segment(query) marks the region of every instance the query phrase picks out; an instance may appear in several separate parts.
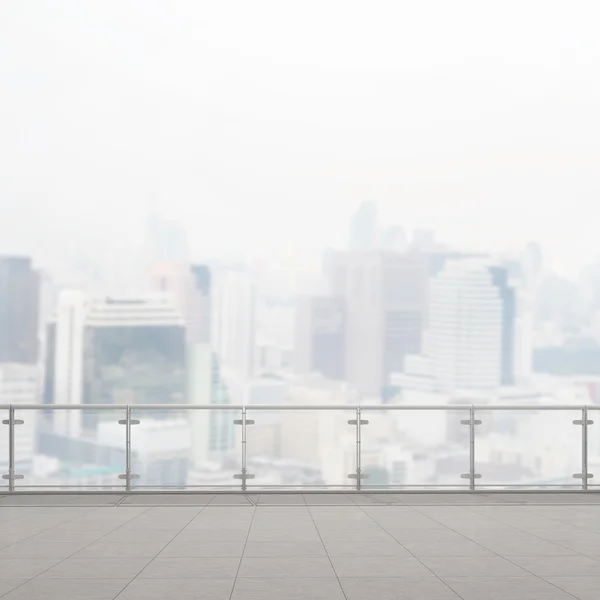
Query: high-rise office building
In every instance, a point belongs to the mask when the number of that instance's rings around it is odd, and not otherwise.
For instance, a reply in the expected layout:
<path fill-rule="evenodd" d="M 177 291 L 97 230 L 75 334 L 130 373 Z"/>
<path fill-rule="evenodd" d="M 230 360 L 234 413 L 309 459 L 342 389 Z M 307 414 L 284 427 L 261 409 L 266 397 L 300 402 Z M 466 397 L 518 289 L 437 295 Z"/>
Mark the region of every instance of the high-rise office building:
<path fill-rule="evenodd" d="M 190 265 L 185 263 L 169 262 L 158 262 L 150 266 L 150 287 L 152 292 L 172 294 L 183 317 L 186 329 L 186 338 L 188 343 L 205 342 L 210 342 L 211 312 L 211 272 L 209 267 L 205 265 Z"/>
<path fill-rule="evenodd" d="M 54 366 L 53 388 L 47 386 L 46 402 L 64 404 L 164 404 L 184 402 L 185 380 L 185 331 L 183 319 L 171 295 L 154 295 L 145 297 L 88 299 L 81 292 L 65 291 L 60 295 L 55 329 L 49 337 L 54 343 L 54 347 L 48 349 L 47 364 Z M 65 411 L 56 413 L 57 430 L 64 435 L 80 436 L 83 427 L 94 427 L 95 421 L 82 419 L 80 411 Z"/>
<path fill-rule="evenodd" d="M 187 383 L 186 387 L 187 403 L 196 405 L 219 404 L 227 404 L 231 401 L 229 392 L 221 373 L 220 359 L 214 349 L 212 340 L 213 298 L 213 279 L 211 269 L 205 265 L 192 265 L 188 271 L 184 308 L 187 336 Z M 217 463 L 233 449 L 234 441 L 233 415 L 223 411 L 194 411 L 191 413 L 193 454 L 192 459 L 194 469 L 190 476 L 192 482 L 199 485 L 205 483 L 201 474 L 205 465 L 210 461 Z"/>
<path fill-rule="evenodd" d="M 432 374 L 436 387 L 444 390 L 467 389 L 494 389 L 503 384 L 511 384 L 514 377 L 514 341 L 515 307 L 514 291 L 509 284 L 507 270 L 480 259 L 448 260 L 442 270 L 432 279 L 430 287 L 428 346 L 427 352 L 430 357 Z"/>
<path fill-rule="evenodd" d="M 421 351 L 421 339 L 427 305 L 428 263 L 423 255 L 375 251 L 355 251 L 349 252 L 328 253 L 324 269 L 329 281 L 331 295 L 344 298 L 345 314 L 346 377 L 362 394 L 379 396 L 388 384 L 389 374 L 402 370 L 404 357 Z"/>
<path fill-rule="evenodd" d="M 4 256 L 0 258 L 0 363 L 13 363 L 36 364 L 38 360 L 39 346 L 40 279 L 37 271 L 33 270 L 30 257 Z"/>
<path fill-rule="evenodd" d="M 346 354 L 345 334 L 346 330 L 345 315 L 345 301 L 343 297 L 320 296 L 299 298 L 296 309 L 296 318 L 294 360 L 295 372 L 302 374 L 317 372 L 331 379 L 344 380 L 346 376 L 345 362 Z"/>
<path fill-rule="evenodd" d="M 517 299 L 514 287 L 509 280 L 509 272 L 506 267 L 498 265 L 489 266 L 489 271 L 501 302 L 501 381 L 502 385 L 509 385 L 513 384 L 515 379 L 516 359 L 516 347 L 515 349 L 517 310 Z"/>
<path fill-rule="evenodd" d="M 236 378 L 245 379 L 252 377 L 255 371 L 256 351 L 256 322 L 257 292 L 252 273 L 243 267 L 224 267 L 213 272 L 212 283 L 212 327 L 211 336 L 213 348 L 219 360 L 222 369 L 232 373 Z"/>

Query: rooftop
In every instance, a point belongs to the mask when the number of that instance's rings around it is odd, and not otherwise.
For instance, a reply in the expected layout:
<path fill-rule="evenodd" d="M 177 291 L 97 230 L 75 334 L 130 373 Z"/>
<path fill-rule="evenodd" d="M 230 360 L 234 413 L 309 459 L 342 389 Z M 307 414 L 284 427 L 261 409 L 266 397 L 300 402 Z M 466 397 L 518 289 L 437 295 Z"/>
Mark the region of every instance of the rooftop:
<path fill-rule="evenodd" d="M 263 600 L 559 600 L 597 600 L 600 596 L 600 493 L 522 493 L 450 493 L 356 494 L 334 493 L 244 495 L 240 494 L 37 494 L 0 496 L 0 597 L 4 600 L 68 599 L 105 600 Z"/>

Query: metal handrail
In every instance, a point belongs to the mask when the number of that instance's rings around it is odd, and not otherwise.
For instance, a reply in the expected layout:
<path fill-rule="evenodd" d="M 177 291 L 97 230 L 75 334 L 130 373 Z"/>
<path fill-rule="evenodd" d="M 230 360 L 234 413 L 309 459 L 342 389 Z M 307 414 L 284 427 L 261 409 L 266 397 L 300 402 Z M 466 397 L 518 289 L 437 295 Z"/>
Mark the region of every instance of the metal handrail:
<path fill-rule="evenodd" d="M 132 472 L 131 427 L 139 423 L 139 419 L 132 419 L 132 415 L 140 411 L 183 411 L 206 410 L 238 412 L 242 419 L 234 419 L 234 424 L 241 426 L 242 453 L 241 458 L 241 472 L 232 476 L 242 482 L 237 491 L 247 492 L 249 486 L 247 482 L 255 477 L 248 472 L 246 456 L 247 436 L 247 427 L 255 422 L 247 418 L 247 414 L 256 411 L 344 411 L 353 415 L 347 424 L 355 427 L 356 439 L 356 471 L 347 475 L 349 479 L 355 480 L 354 489 L 358 491 L 375 487 L 361 482 L 366 477 L 362 468 L 362 428 L 370 422 L 363 418 L 364 413 L 382 411 L 425 411 L 462 412 L 466 418 L 461 419 L 461 424 L 469 426 L 469 472 L 461 474 L 462 479 L 468 480 L 468 490 L 476 492 L 476 481 L 482 477 L 475 469 L 476 436 L 474 428 L 482 422 L 476 419 L 476 412 L 503 411 L 574 411 L 582 416 L 573 421 L 574 425 L 581 426 L 581 471 L 572 475 L 576 479 L 581 480 L 581 484 L 560 484 L 563 488 L 576 487 L 583 491 L 590 491 L 590 480 L 595 476 L 588 472 L 588 428 L 594 421 L 588 418 L 589 411 L 600 411 L 600 405 L 587 405 L 491 404 L 406 405 L 398 404 L 383 405 L 371 404 L 320 404 L 316 405 L 262 404 L 101 404 L 0 404 L 0 411 L 8 411 L 9 418 L 1 423 L 9 426 L 8 447 L 8 474 L 1 474 L 3 479 L 8 480 L 8 492 L 15 492 L 15 482 L 24 476 L 15 472 L 15 426 L 23 424 L 23 420 L 15 418 L 15 413 L 22 411 L 118 411 L 126 417 L 118 422 L 125 427 L 125 442 L 126 470 L 119 478 L 125 482 L 121 489 L 127 492 L 133 491 L 132 481 L 139 477 Z M 520 487 L 520 484 L 505 484 L 505 488 Z M 540 489 L 539 485 L 526 486 L 532 489 Z M 486 489 L 497 486 L 489 484 L 482 486 Z M 173 486 L 161 486 L 171 492 Z M 414 486 L 396 486 L 400 489 Z M 290 486 L 282 485 L 278 489 L 283 489 Z M 107 487 L 120 488 L 116 485 Z M 157 486 L 141 486 L 153 488 Z"/>
<path fill-rule="evenodd" d="M 384 404 L 380 405 L 366 404 L 334 404 L 330 405 L 320 404 L 315 405 L 265 404 L 130 404 L 132 410 L 239 410 L 245 409 L 250 410 L 316 410 L 367 411 L 407 410 L 412 411 L 426 410 L 455 411 L 468 411 L 472 409 L 479 411 L 506 410 L 549 411 L 564 411 L 568 410 L 581 411 L 585 409 L 590 410 L 600 410 L 600 405 L 567 405 L 479 404 L 419 405 Z M 0 404 L 0 410 L 8 410 L 12 407 L 16 410 L 105 410 L 125 410 L 127 405 L 120 404 Z"/>

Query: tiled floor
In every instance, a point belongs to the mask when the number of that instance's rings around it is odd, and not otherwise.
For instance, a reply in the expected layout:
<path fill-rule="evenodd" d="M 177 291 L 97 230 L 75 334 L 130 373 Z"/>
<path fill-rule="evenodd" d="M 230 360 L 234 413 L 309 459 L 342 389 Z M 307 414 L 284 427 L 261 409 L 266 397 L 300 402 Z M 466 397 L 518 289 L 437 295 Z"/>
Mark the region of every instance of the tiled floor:
<path fill-rule="evenodd" d="M 0 597 L 4 600 L 115 600 L 312 600 L 538 600 L 600 600 L 600 494 L 433 494 L 147 495 L 0 496 Z"/>

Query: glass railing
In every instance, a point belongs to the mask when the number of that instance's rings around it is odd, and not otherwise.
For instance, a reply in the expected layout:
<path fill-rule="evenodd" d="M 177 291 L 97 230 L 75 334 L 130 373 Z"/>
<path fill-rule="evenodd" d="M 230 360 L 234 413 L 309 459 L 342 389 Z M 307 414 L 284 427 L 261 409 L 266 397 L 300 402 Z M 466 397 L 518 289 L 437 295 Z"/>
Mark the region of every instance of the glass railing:
<path fill-rule="evenodd" d="M 242 405 L 0 405 L 0 492 L 63 490 L 95 491 L 226 490 L 249 492 L 263 490 L 437 490 L 558 489 L 591 490 L 600 488 L 593 476 L 600 467 L 600 406 L 447 405 L 437 406 L 377 405 Z"/>

